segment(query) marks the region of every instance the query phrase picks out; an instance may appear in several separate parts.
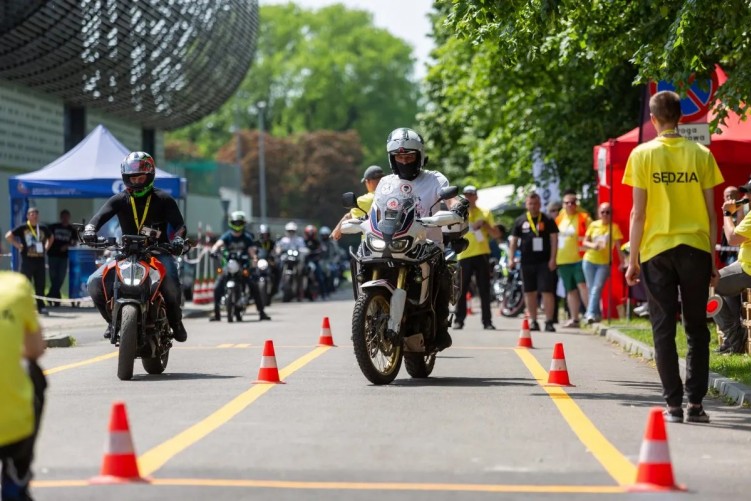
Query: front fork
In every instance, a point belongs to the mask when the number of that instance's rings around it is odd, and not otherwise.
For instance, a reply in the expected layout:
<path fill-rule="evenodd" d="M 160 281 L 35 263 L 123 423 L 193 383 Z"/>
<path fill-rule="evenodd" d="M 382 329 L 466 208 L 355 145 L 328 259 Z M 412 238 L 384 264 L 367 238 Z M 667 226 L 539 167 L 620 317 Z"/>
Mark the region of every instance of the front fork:
<path fill-rule="evenodd" d="M 407 293 L 405 285 L 406 285 L 407 269 L 403 267 L 399 269 L 396 287 L 392 292 L 390 303 L 390 316 L 388 324 L 388 329 L 398 336 L 402 320 L 406 302 Z M 374 279 L 377 273 L 374 270 Z"/>

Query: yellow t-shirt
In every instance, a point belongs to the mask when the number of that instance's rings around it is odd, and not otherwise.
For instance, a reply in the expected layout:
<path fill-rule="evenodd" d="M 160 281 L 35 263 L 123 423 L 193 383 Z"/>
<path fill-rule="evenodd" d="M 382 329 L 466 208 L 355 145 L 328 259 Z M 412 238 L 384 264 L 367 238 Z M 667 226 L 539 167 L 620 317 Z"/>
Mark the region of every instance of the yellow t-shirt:
<path fill-rule="evenodd" d="M 703 191 L 723 183 L 723 177 L 711 152 L 704 146 L 682 137 L 672 138 L 659 137 L 635 148 L 629 156 L 622 183 L 647 191 L 646 220 L 640 250 L 640 261 L 644 262 L 665 251 L 683 244 L 711 253 L 709 229 L 709 218 L 703 196 Z"/>
<path fill-rule="evenodd" d="M 0 445 L 6 445 L 23 439 L 31 435 L 34 427 L 33 386 L 21 363 L 25 332 L 36 332 L 39 328 L 35 304 L 31 284 L 24 275 L 3 270 L 0 275 Z"/>
<path fill-rule="evenodd" d="M 572 264 L 582 261 L 582 256 L 581 252 L 582 246 L 582 242 L 588 227 L 592 221 L 590 215 L 583 211 L 578 211 L 573 215 L 569 215 L 564 209 L 555 220 L 559 230 L 558 243 L 558 249 L 555 262 L 559 265 Z"/>
<path fill-rule="evenodd" d="M 480 230 L 472 231 L 471 228 L 472 224 L 483 219 L 491 226 L 495 225 L 493 216 L 491 212 L 477 207 L 469 209 L 468 220 L 471 229 L 463 236 L 469 241 L 468 247 L 456 257 L 460 260 L 484 254 L 490 255 L 490 248 L 489 243 L 490 235 L 487 229 L 483 227 Z"/>
<path fill-rule="evenodd" d="M 588 248 L 585 253 L 583 259 L 591 263 L 601 265 L 607 265 L 609 261 L 615 242 L 623 239 L 623 235 L 619 227 L 616 223 L 612 222 L 613 238 L 611 241 L 609 234 L 610 228 L 610 224 L 603 224 L 602 220 L 596 220 L 591 223 L 587 229 L 586 236 L 593 242 L 604 242 L 604 248 L 597 250 Z"/>
<path fill-rule="evenodd" d="M 362 218 L 369 212 L 373 202 L 375 194 L 371 192 L 357 198 L 357 203 L 360 208 L 351 208 L 350 213 L 351 217 L 356 218 Z M 362 208 L 363 210 L 359 209 Z"/>
<path fill-rule="evenodd" d="M 741 243 L 739 252 L 738 259 L 741 264 L 742 269 L 746 274 L 751 275 L 751 240 L 744 241 L 746 242 Z M 748 213 L 736 227 L 735 233 L 744 237 L 751 239 L 751 213 Z"/>

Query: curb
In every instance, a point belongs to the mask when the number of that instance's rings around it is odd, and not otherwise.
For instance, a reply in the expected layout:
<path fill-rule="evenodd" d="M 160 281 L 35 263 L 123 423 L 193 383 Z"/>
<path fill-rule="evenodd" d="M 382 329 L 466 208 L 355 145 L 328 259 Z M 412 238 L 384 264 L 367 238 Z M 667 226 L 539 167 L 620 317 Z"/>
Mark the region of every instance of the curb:
<path fill-rule="evenodd" d="M 626 352 L 639 356 L 647 360 L 654 360 L 655 357 L 654 348 L 632 338 L 615 329 L 596 323 L 593 327 L 594 334 L 605 337 L 607 340 L 617 344 L 623 348 Z M 728 398 L 738 405 L 751 404 L 751 387 L 716 373 L 709 371 L 709 387 L 713 388 L 723 396 Z M 679 357 L 679 364 L 681 372 L 681 376 L 685 379 L 685 368 L 686 364 L 685 359 Z"/>

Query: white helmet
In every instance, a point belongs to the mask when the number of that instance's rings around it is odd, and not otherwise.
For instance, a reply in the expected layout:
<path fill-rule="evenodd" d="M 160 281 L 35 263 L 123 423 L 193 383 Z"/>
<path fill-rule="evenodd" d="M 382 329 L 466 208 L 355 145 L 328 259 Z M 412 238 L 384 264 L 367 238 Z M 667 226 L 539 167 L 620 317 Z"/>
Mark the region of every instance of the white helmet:
<path fill-rule="evenodd" d="M 244 230 L 247 220 L 245 213 L 242 211 L 234 211 L 230 214 L 229 221 L 229 227 L 236 232 L 240 232 Z"/>
<path fill-rule="evenodd" d="M 399 128 L 392 131 L 387 138 L 387 143 L 388 161 L 393 173 L 406 180 L 414 180 L 418 175 L 427 162 L 427 158 L 424 153 L 424 142 L 422 137 L 414 130 L 407 128 Z M 409 164 L 405 164 L 397 163 L 394 157 L 395 153 L 409 153 L 412 152 L 416 153 L 416 160 Z"/>
<path fill-rule="evenodd" d="M 296 232 L 297 230 L 297 224 L 293 221 L 291 221 L 287 223 L 284 228 L 286 232 Z"/>

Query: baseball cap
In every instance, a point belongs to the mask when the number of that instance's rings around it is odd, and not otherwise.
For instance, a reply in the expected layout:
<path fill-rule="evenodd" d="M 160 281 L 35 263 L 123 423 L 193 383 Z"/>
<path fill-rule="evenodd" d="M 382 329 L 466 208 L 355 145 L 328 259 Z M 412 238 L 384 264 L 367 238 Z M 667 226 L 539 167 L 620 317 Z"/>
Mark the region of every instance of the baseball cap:
<path fill-rule="evenodd" d="M 477 189 L 475 186 L 471 185 L 467 185 L 463 190 L 463 194 L 477 194 Z"/>
<path fill-rule="evenodd" d="M 385 175 L 383 170 L 380 166 L 374 165 L 370 165 L 365 171 L 361 180 L 361 182 L 365 182 L 367 180 L 373 180 L 382 178 Z"/>

